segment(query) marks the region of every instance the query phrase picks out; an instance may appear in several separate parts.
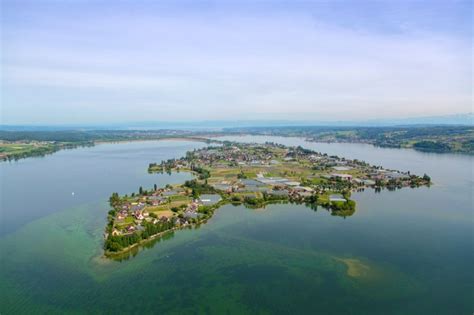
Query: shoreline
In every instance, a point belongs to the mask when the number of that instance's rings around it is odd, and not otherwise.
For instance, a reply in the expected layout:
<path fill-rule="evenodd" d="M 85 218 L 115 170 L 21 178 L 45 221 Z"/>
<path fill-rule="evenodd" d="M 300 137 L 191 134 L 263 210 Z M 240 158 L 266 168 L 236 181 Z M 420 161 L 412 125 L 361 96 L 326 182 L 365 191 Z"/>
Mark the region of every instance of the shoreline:
<path fill-rule="evenodd" d="M 248 204 L 244 201 L 237 202 L 227 199 L 223 199 L 212 206 L 212 212 L 211 216 L 207 217 L 200 221 L 193 223 L 181 226 L 174 227 L 165 231 L 160 232 L 156 234 L 151 235 L 146 239 L 144 239 L 121 250 L 116 252 L 114 252 L 103 250 L 103 255 L 100 257 L 110 259 L 117 258 L 122 255 L 127 253 L 134 249 L 168 233 L 191 227 L 191 228 L 201 224 L 205 223 L 215 215 L 215 211 L 226 205 L 241 206 L 254 210 L 264 209 L 266 206 L 282 204 L 295 204 L 301 206 L 310 207 L 314 205 L 316 206 L 320 206 L 332 213 L 332 211 L 338 211 L 325 206 L 325 204 L 317 202 L 313 203 L 304 202 L 304 200 L 299 201 L 293 200 L 267 200 L 262 202 L 257 205 Z M 104 234 L 104 239 L 106 239 L 108 235 Z"/>
<path fill-rule="evenodd" d="M 65 150 L 71 150 L 80 148 L 91 147 L 102 144 L 116 144 L 130 142 L 137 142 L 160 141 L 166 141 L 170 140 L 181 141 L 185 142 L 188 141 L 192 142 L 215 143 L 219 143 L 220 141 L 209 138 L 197 137 L 192 136 L 188 137 L 184 136 L 174 137 L 171 136 L 167 137 L 152 139 L 129 139 L 107 140 L 102 140 L 92 141 L 89 143 L 60 143 L 55 145 L 55 147 L 49 147 L 39 151 L 33 151 L 29 152 L 27 156 L 10 157 L 14 155 L 8 155 L 0 156 L 0 162 L 16 162 L 20 160 L 31 158 L 45 157 L 59 152 Z"/>
<path fill-rule="evenodd" d="M 413 147 L 414 146 L 403 146 L 405 145 L 398 146 L 378 145 L 378 144 L 363 140 L 359 141 L 330 140 L 326 140 L 314 139 L 307 136 L 281 135 L 273 135 L 249 133 L 237 133 L 235 134 L 211 135 L 210 138 L 227 137 L 243 137 L 247 136 L 254 137 L 277 137 L 286 138 L 301 139 L 309 143 L 334 144 L 358 144 L 369 145 L 376 148 L 388 149 L 410 150 L 421 153 L 434 154 L 446 155 L 450 154 L 457 155 L 473 156 L 474 152 L 450 151 L 441 151 L 425 150 Z"/>
<path fill-rule="evenodd" d="M 158 233 L 150 236 L 148 239 L 141 240 L 140 242 L 133 244 L 117 252 L 103 251 L 103 255 L 100 257 L 107 258 L 112 258 L 115 256 L 119 256 L 124 254 L 139 246 L 148 242 L 155 239 L 156 238 L 170 232 L 181 229 L 183 227 L 174 227 L 174 228 L 164 231 Z"/>
<path fill-rule="evenodd" d="M 182 141 L 205 142 L 211 141 L 214 142 L 218 142 L 218 141 L 210 139 L 210 138 L 197 137 L 189 136 L 191 137 L 180 136 L 178 137 L 167 137 L 152 139 L 131 139 L 109 140 L 102 140 L 94 141 L 94 144 L 111 144 L 127 142 L 140 142 L 161 141 L 165 141 L 169 140 Z"/>
<path fill-rule="evenodd" d="M 151 235 L 146 239 L 144 239 L 121 250 L 116 252 L 113 252 L 104 250 L 102 257 L 107 258 L 111 258 L 122 255 L 141 245 L 145 244 L 157 238 L 158 237 L 174 231 L 180 230 L 188 227 L 192 227 L 204 223 L 208 220 L 213 217 L 215 211 L 221 207 L 231 203 L 226 200 L 222 200 L 213 207 L 212 212 L 212 216 L 211 216 L 200 221 L 195 223 L 181 226 L 177 226 L 167 230 Z M 108 238 L 104 234 L 104 239 Z"/>

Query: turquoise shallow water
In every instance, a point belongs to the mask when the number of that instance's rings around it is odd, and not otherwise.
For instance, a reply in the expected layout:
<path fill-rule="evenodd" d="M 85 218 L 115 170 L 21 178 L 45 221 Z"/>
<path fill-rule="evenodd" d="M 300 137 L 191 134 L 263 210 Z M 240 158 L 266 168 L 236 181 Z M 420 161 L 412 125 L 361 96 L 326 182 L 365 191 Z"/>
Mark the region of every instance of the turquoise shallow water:
<path fill-rule="evenodd" d="M 331 216 L 324 208 L 315 210 L 290 204 L 274 205 L 258 210 L 229 206 L 222 207 L 209 222 L 197 228 L 177 231 L 121 261 L 100 259 L 102 235 L 107 209 L 106 201 L 111 192 L 130 193 L 139 187 L 185 180 L 190 174 L 150 175 L 146 173 L 147 163 L 176 156 L 203 144 L 171 141 L 110 144 L 62 152 L 43 158 L 0 164 L 2 175 L 2 212 L 0 287 L 0 314 L 127 313 L 181 314 L 186 313 L 277 314 L 467 314 L 473 311 L 473 276 L 472 157 L 456 155 L 434 155 L 405 150 L 383 149 L 362 145 L 332 145 L 308 143 L 298 139 L 272 138 L 281 142 L 300 144 L 322 151 L 362 159 L 389 167 L 430 174 L 436 184 L 432 187 L 377 193 L 369 191 L 353 195 L 358 205 L 355 215 L 345 218 Z M 269 139 L 245 137 L 241 141 L 260 141 Z"/>

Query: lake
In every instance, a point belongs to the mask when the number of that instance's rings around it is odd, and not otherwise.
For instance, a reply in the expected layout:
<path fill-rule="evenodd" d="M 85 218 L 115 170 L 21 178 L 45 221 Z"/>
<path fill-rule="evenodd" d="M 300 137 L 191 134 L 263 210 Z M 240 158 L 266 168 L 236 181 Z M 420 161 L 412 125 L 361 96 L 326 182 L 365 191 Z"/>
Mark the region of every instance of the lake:
<path fill-rule="evenodd" d="M 173 314 L 193 313 L 218 314 L 472 314 L 474 297 L 473 204 L 473 156 L 424 153 L 411 150 L 379 148 L 363 144 L 333 144 L 311 143 L 295 138 L 245 136 L 224 138 L 249 142 L 273 141 L 289 145 L 300 145 L 320 152 L 364 160 L 377 165 L 431 176 L 434 186 L 376 193 L 372 190 L 352 194 L 358 205 L 355 214 L 345 218 L 333 216 L 323 208 L 313 209 L 302 206 L 282 204 L 255 210 L 228 205 L 220 208 L 208 223 L 198 227 L 174 232 L 119 261 L 101 258 L 102 235 L 108 209 L 107 200 L 112 192 L 129 193 L 138 191 L 139 186 L 149 187 L 182 182 L 192 177 L 187 173 L 160 175 L 147 173 L 148 164 L 183 155 L 188 150 L 203 147 L 203 143 L 180 141 L 154 141 L 108 144 L 59 152 L 53 155 L 0 164 L 1 179 L 0 282 L 0 314 L 54 314 L 77 313 L 97 314 L 144 313 Z"/>

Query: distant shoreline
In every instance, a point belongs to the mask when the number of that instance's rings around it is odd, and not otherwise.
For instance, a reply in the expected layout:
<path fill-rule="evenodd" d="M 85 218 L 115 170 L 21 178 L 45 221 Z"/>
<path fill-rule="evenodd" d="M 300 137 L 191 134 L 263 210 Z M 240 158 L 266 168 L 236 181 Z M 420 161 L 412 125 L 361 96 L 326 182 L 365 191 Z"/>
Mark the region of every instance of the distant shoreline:
<path fill-rule="evenodd" d="M 140 142 L 159 141 L 163 141 L 170 140 L 181 141 L 185 142 L 186 141 L 203 142 L 216 141 L 209 138 L 199 137 L 194 137 L 190 136 L 190 137 L 181 136 L 179 137 L 167 137 L 152 139 L 131 139 L 109 140 L 102 140 L 94 141 L 95 144 L 104 144 L 111 143 L 109 144 L 128 142 Z"/>
<path fill-rule="evenodd" d="M 21 152 L 16 152 L 8 154 L 0 152 L 0 162 L 6 162 L 17 161 L 23 159 L 35 157 L 42 157 L 53 154 L 66 149 L 75 149 L 81 147 L 91 147 L 102 144 L 114 144 L 130 142 L 159 141 L 168 141 L 170 140 L 186 142 L 187 141 L 209 143 L 219 143 L 219 141 L 208 138 L 192 136 L 187 137 L 185 136 L 179 136 L 175 137 L 171 136 L 162 137 L 153 139 L 128 139 L 106 140 L 97 140 L 86 142 L 71 143 L 51 141 L 27 141 L 7 143 L 3 143 L 4 146 L 16 147 L 17 146 L 31 145 L 31 148 Z"/>
<path fill-rule="evenodd" d="M 209 143 L 223 143 L 218 137 L 231 137 L 248 136 L 298 138 L 307 142 L 322 143 L 343 143 L 366 144 L 382 148 L 409 149 L 424 153 L 474 155 L 474 127 L 468 126 L 433 126 L 403 127 L 341 127 L 337 128 L 312 126 L 304 127 L 288 126 L 290 127 L 253 127 L 227 128 L 223 131 L 195 131 L 173 130 L 101 130 L 87 131 L 75 130 L 53 131 L 0 131 L 0 161 L 14 161 L 30 157 L 37 157 L 52 154 L 65 149 L 93 146 L 97 144 L 145 141 L 189 141 Z"/>

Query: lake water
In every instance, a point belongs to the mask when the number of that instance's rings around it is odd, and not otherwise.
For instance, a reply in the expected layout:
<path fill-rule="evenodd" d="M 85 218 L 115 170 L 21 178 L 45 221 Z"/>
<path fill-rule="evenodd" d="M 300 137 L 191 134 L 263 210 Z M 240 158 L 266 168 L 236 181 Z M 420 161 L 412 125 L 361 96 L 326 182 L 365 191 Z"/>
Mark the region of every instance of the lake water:
<path fill-rule="evenodd" d="M 94 147 L 64 151 L 42 158 L 31 158 L 12 163 L 1 163 L 0 314 L 55 314 L 76 313 L 99 314 L 142 313 L 175 314 L 191 313 L 240 314 L 244 313 L 279 314 L 472 314 L 474 297 L 473 207 L 473 156 L 422 153 L 411 150 L 376 148 L 370 145 L 308 143 L 301 139 L 272 137 L 237 137 L 239 141 L 272 141 L 290 145 L 301 145 L 319 151 L 362 160 L 390 168 L 430 174 L 434 183 L 433 187 L 376 193 L 370 190 L 352 195 L 358 204 L 354 216 L 345 218 L 332 216 L 322 208 L 316 210 L 294 205 L 274 205 L 258 210 L 229 206 L 222 207 L 208 223 L 198 228 L 178 231 L 121 261 L 100 259 L 108 196 L 113 192 L 129 193 L 154 184 L 178 183 L 190 178 L 190 174 L 156 175 L 147 174 L 148 163 L 181 156 L 188 150 L 205 146 L 201 143 L 181 141 L 140 142 L 98 145 Z"/>

